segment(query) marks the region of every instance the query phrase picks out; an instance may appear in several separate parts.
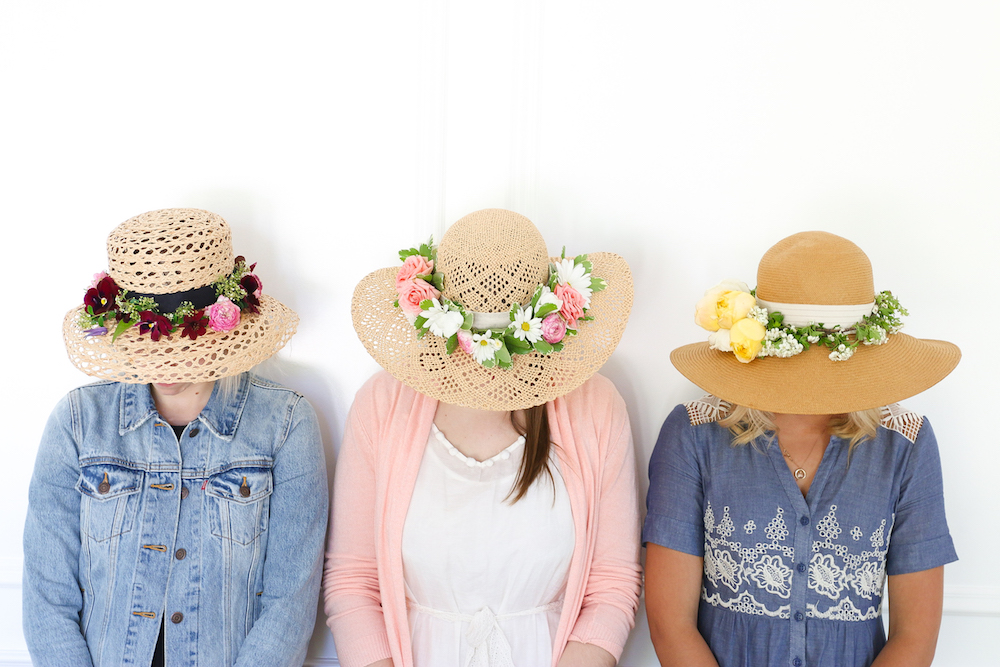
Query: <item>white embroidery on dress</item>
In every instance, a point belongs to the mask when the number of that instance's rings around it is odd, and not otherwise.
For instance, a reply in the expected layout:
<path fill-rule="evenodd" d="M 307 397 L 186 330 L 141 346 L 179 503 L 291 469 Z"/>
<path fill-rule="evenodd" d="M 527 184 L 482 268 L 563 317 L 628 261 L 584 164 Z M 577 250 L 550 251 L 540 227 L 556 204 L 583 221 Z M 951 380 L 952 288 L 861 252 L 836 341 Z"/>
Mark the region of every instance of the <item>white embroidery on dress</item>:
<path fill-rule="evenodd" d="M 814 554 L 809 564 L 809 588 L 814 590 L 834 600 L 838 600 L 840 591 L 845 587 L 845 572 L 836 564 L 832 555 L 828 554 Z"/>
<path fill-rule="evenodd" d="M 817 525 L 817 532 L 828 541 L 836 540 L 842 531 L 837 520 L 835 515 L 836 505 L 832 505 L 829 512 Z"/>
<path fill-rule="evenodd" d="M 772 540 L 783 540 L 788 537 L 789 532 L 782 518 L 783 510 L 779 507 L 777 510 L 777 514 L 767 526 L 765 530 L 765 533 L 768 538 Z"/>
<path fill-rule="evenodd" d="M 691 425 L 696 426 L 703 424 L 716 422 L 726 417 L 730 411 L 731 407 L 729 403 L 711 394 L 707 394 L 701 398 L 688 402 L 684 404 L 688 414 Z"/>
<path fill-rule="evenodd" d="M 783 564 L 780 557 L 763 555 L 754 565 L 749 576 L 758 586 L 763 588 L 769 592 L 785 599 L 789 598 L 791 591 L 792 570 Z"/>
<path fill-rule="evenodd" d="M 881 425 L 886 428 L 898 432 L 911 442 L 915 442 L 923 423 L 923 417 L 915 412 L 909 410 L 898 404 L 891 404 L 880 408 L 881 418 Z"/>
<path fill-rule="evenodd" d="M 786 619 L 790 618 L 790 605 L 781 605 L 775 610 L 771 610 L 759 602 L 746 590 L 735 598 L 725 599 L 718 593 L 709 596 L 703 587 L 702 592 L 702 599 L 714 606 L 723 607 L 738 612 L 751 615 L 762 615 Z"/>
<path fill-rule="evenodd" d="M 881 548 L 884 544 L 884 532 L 886 521 L 883 519 L 879 527 L 873 534 L 870 539 L 873 548 Z"/>
<path fill-rule="evenodd" d="M 752 534 L 756 528 L 756 523 L 751 519 L 746 522 L 743 528 L 744 532 L 748 534 Z"/>
<path fill-rule="evenodd" d="M 851 586 L 858 595 L 870 601 L 876 594 L 881 595 L 884 577 L 884 562 L 868 561 L 855 570 L 852 577 Z"/>
<path fill-rule="evenodd" d="M 854 526 L 852 529 L 850 534 L 855 541 L 859 541 L 863 534 L 859 526 Z"/>
<path fill-rule="evenodd" d="M 863 615 L 848 596 L 841 599 L 837 605 L 833 606 L 822 612 L 818 611 L 817 606 L 812 603 L 807 603 L 807 617 L 841 621 L 861 621 L 870 620 L 881 616 L 881 602 L 879 605 L 870 607 Z"/>
<path fill-rule="evenodd" d="M 722 519 L 717 526 L 717 531 L 721 537 L 728 539 L 732 535 L 735 530 L 735 526 L 729 514 L 729 506 L 724 506 L 724 514 Z"/>

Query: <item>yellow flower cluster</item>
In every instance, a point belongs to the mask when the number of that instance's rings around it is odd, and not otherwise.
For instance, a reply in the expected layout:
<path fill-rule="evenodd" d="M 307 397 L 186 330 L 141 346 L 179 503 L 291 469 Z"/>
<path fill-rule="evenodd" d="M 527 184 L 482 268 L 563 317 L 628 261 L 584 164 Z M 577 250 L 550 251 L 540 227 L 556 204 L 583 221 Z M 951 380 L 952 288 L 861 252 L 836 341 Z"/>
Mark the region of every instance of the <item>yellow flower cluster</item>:
<path fill-rule="evenodd" d="M 707 291 L 696 307 L 695 321 L 699 326 L 713 333 L 709 338 L 711 347 L 723 351 L 732 351 L 740 362 L 750 363 L 760 352 L 767 330 L 760 322 L 747 316 L 750 311 L 756 304 L 756 299 L 750 292 L 745 283 L 733 280 L 727 280 Z"/>

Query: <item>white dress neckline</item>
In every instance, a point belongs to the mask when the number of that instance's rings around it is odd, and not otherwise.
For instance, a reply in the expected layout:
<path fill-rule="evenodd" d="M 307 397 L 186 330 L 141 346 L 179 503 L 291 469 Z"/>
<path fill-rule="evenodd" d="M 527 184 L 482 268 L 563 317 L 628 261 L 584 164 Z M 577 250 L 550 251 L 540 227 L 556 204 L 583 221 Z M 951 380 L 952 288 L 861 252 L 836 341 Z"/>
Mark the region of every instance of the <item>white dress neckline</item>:
<path fill-rule="evenodd" d="M 490 458 L 482 461 L 467 456 L 457 449 L 447 438 L 433 422 L 431 425 L 433 435 L 438 442 L 445 447 L 447 452 L 470 468 L 489 468 L 501 461 L 508 461 L 517 449 L 525 443 L 525 436 L 519 436 L 513 443 L 497 454 Z"/>

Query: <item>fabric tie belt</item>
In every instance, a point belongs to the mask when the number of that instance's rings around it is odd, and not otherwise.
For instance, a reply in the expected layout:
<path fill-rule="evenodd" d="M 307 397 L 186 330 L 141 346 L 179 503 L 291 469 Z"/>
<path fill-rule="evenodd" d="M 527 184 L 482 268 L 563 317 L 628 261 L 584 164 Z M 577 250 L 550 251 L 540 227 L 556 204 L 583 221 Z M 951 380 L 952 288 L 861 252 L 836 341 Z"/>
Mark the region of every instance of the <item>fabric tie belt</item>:
<path fill-rule="evenodd" d="M 468 623 L 469 627 L 466 631 L 466 636 L 473 650 L 466 667 L 515 667 L 512 659 L 510 646 L 497 621 L 518 617 L 528 616 L 560 610 L 564 601 L 560 599 L 549 604 L 521 611 L 497 615 L 488 607 L 484 607 L 475 614 L 463 614 L 438 610 L 407 600 L 409 608 L 443 620 Z"/>

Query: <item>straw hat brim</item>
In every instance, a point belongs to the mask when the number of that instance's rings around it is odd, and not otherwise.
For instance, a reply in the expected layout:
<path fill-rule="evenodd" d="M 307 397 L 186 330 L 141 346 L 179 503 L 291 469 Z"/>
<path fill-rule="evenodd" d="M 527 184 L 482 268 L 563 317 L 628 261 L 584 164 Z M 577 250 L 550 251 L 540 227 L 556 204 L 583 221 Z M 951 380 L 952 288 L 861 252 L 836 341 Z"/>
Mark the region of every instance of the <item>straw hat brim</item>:
<path fill-rule="evenodd" d="M 827 347 L 812 345 L 809 350 L 788 358 L 764 357 L 745 364 L 738 361 L 733 353 L 711 349 L 706 342 L 682 346 L 671 353 L 671 361 L 684 376 L 704 390 L 731 403 L 768 412 L 790 414 L 839 414 L 875 408 L 901 401 L 929 388 L 947 376 L 958 364 L 961 354 L 957 346 L 946 341 L 919 339 L 903 334 L 894 334 L 881 346 L 861 346 L 852 357 L 844 361 L 831 361 Z"/>
<path fill-rule="evenodd" d="M 284 346 L 294 333 L 298 323 L 298 316 L 289 308 L 268 295 L 261 295 L 258 314 L 244 313 L 236 329 L 223 333 L 210 331 L 193 341 L 177 332 L 154 343 L 148 335 L 140 335 L 138 326 L 133 326 L 112 343 L 112 334 L 88 337 L 78 324 L 82 307 L 70 310 L 64 318 L 63 329 L 64 339 L 70 360 L 80 370 L 93 377 L 127 383 L 205 382 L 241 373 L 273 355 Z"/>
<path fill-rule="evenodd" d="M 593 274 L 606 280 L 608 288 L 593 295 L 589 312 L 595 320 L 578 322 L 578 334 L 564 338 L 564 350 L 548 355 L 537 354 L 514 355 L 511 369 L 484 368 L 460 348 L 448 356 L 445 339 L 430 334 L 418 339 L 416 330 L 399 308 L 393 305 L 397 298 L 395 283 L 398 267 L 381 268 L 362 279 L 356 287 L 352 302 L 352 317 L 356 332 L 370 355 L 385 369 L 402 382 L 417 391 L 442 402 L 484 410 L 512 411 L 543 404 L 568 393 L 581 385 L 601 367 L 614 351 L 625 329 L 633 299 L 632 275 L 625 259 L 614 253 L 589 253 L 588 257 L 593 265 Z"/>

